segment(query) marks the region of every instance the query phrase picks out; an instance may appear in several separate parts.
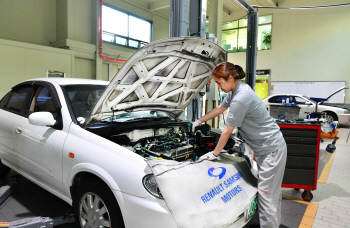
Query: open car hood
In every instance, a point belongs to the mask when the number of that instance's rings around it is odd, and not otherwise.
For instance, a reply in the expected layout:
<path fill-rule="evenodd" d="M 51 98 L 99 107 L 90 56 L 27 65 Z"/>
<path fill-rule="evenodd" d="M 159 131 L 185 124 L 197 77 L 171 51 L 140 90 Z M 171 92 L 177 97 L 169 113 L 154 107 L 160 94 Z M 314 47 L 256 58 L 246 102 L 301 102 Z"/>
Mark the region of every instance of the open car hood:
<path fill-rule="evenodd" d="M 146 110 L 160 110 L 172 113 L 176 117 L 180 115 L 193 99 L 211 79 L 211 71 L 216 64 L 226 61 L 227 57 L 227 52 L 222 48 L 213 42 L 203 39 L 195 37 L 176 37 L 153 42 L 139 49 L 131 56 L 114 77 L 84 122 L 83 127 L 87 127 L 102 120 L 114 115 L 131 111 Z"/>
<path fill-rule="evenodd" d="M 345 89 L 349 89 L 349 87 L 345 86 L 343 87 L 342 87 L 337 90 L 327 97 L 327 101 L 334 95 Z M 321 104 L 325 103 L 323 102 L 319 103 Z"/>

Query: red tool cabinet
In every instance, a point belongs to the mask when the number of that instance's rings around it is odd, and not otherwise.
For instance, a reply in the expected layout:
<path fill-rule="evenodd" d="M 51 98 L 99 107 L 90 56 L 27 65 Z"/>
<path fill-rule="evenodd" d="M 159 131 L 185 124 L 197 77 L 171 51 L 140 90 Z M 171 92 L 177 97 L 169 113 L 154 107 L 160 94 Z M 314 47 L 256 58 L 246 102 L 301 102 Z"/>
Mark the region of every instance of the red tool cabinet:
<path fill-rule="evenodd" d="M 286 167 L 282 183 L 282 187 L 286 188 L 303 189 L 302 198 L 306 201 L 311 201 L 313 197 L 311 190 L 316 190 L 317 184 L 319 152 L 321 125 L 317 124 L 282 124 L 278 124 L 280 128 L 287 145 L 287 160 Z"/>

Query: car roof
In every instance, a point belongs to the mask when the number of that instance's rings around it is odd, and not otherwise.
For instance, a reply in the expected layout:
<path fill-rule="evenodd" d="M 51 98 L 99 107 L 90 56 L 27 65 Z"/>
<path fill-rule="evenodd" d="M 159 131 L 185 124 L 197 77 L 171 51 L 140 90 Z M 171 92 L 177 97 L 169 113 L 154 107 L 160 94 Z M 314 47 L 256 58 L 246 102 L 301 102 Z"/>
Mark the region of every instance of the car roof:
<path fill-rule="evenodd" d="M 51 77 L 49 78 L 37 78 L 26 80 L 27 81 L 40 81 L 55 82 L 60 85 L 81 84 L 85 84 L 98 85 L 108 85 L 109 83 L 109 81 L 98 80 L 90 79 L 71 78 L 69 78 Z"/>

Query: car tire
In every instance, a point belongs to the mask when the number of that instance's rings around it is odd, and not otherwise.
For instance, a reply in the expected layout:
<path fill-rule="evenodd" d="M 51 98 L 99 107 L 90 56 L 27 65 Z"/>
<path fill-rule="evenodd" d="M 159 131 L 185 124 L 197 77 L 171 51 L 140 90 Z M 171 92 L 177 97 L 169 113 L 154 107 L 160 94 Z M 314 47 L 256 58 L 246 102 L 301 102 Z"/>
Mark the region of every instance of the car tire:
<path fill-rule="evenodd" d="M 82 183 L 79 187 L 75 195 L 75 199 L 73 202 L 74 212 L 77 225 L 82 228 L 85 227 L 102 227 L 125 228 L 122 215 L 116 199 L 114 195 L 110 189 L 102 180 L 90 180 Z M 90 225 L 85 224 L 90 222 Z"/>
<path fill-rule="evenodd" d="M 6 177 L 8 175 L 11 170 L 11 169 L 3 164 L 2 163 L 0 159 L 0 177 Z"/>
<path fill-rule="evenodd" d="M 330 123 L 334 121 L 337 121 L 338 119 L 337 115 L 334 113 L 330 112 L 326 112 L 325 119 Z"/>

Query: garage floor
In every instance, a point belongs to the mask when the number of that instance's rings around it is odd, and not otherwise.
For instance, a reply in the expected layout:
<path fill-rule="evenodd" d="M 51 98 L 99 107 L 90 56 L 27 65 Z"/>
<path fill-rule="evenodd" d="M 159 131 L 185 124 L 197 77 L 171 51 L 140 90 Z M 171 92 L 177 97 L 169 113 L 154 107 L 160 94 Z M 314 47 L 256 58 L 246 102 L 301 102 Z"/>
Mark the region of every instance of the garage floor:
<path fill-rule="evenodd" d="M 311 203 L 303 201 L 301 197 L 302 190 L 298 191 L 291 189 L 283 189 L 282 214 L 282 221 L 281 228 L 309 228 L 313 227 L 318 228 L 333 227 L 338 228 L 350 227 L 350 140 L 346 143 L 347 138 L 349 133 L 349 129 L 342 129 L 339 131 L 340 139 L 337 143 L 337 149 L 330 162 L 326 164 L 320 163 L 319 176 L 318 181 L 317 190 L 313 192 L 314 197 Z M 0 205 L 0 222 L 8 222 L 26 218 L 39 216 L 52 218 L 72 214 L 73 210 L 68 204 L 12 171 L 7 179 L 0 179 L 0 187 L 9 183 L 14 183 L 14 193 Z M 320 145 L 320 149 L 324 149 L 332 140 L 327 139 Z M 254 224 L 258 223 L 258 214 L 256 213 L 249 224 Z M 66 224 L 55 227 L 62 228 L 76 227 L 76 224 Z"/>

